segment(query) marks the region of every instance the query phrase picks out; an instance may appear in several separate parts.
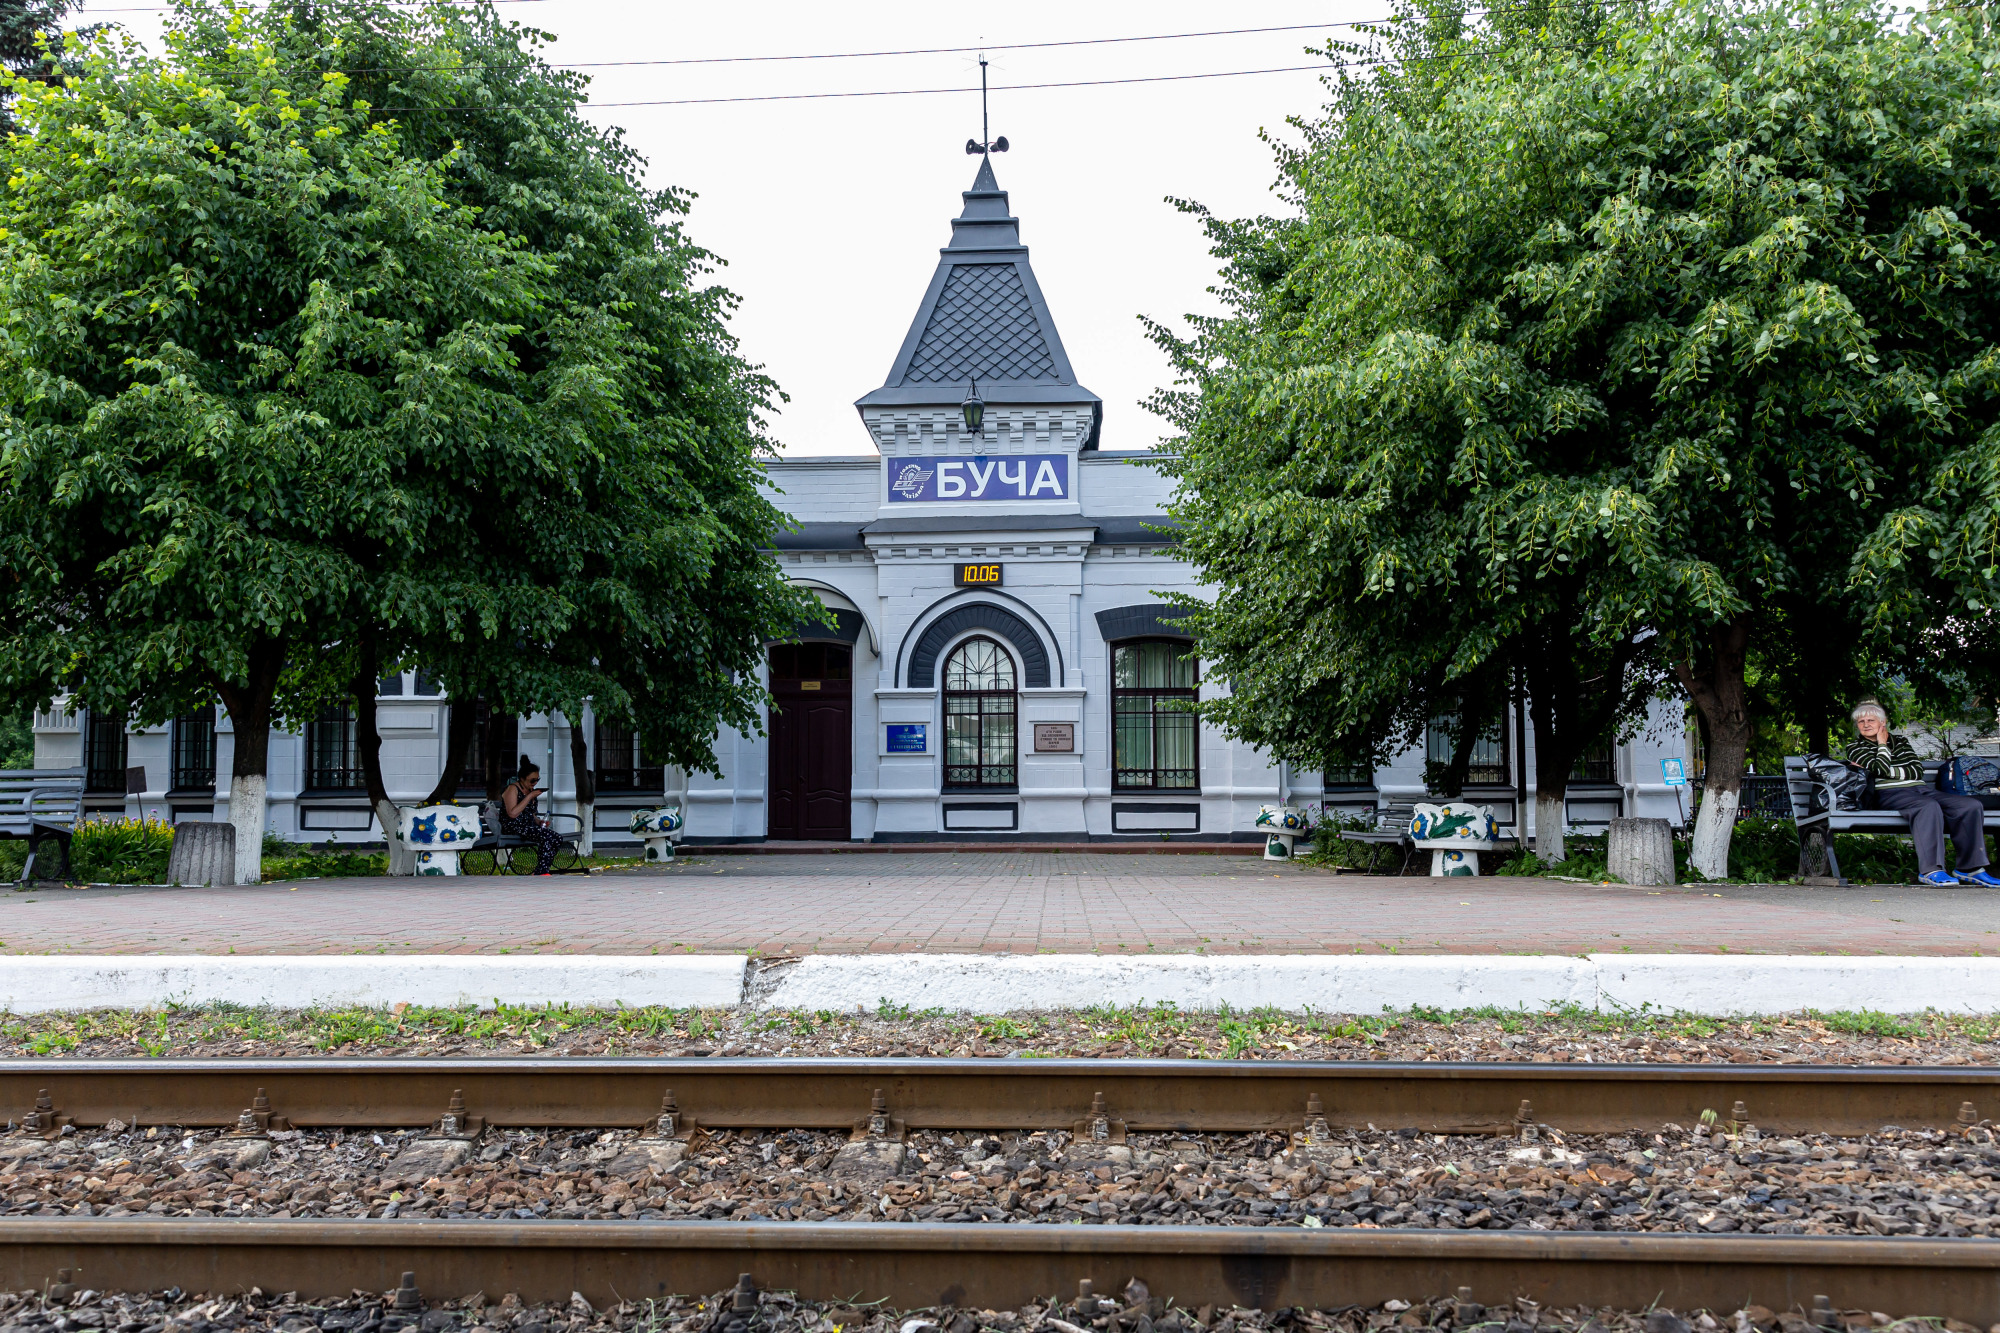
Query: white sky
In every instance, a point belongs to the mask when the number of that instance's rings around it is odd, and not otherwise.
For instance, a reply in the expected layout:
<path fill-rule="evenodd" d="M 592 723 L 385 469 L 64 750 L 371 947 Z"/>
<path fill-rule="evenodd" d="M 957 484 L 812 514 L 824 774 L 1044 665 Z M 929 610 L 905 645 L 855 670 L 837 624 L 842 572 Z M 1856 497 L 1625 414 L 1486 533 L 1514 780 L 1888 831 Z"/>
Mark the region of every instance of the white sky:
<path fill-rule="evenodd" d="M 1309 30 L 991 53 L 992 129 L 1013 147 L 993 160 L 1079 379 L 1104 399 L 1106 448 L 1148 447 L 1165 433 L 1164 424 L 1137 404 L 1169 375 L 1137 319 L 1211 311 L 1214 266 L 1196 221 L 1163 202 L 1167 195 L 1198 200 L 1225 217 L 1276 211 L 1273 165 L 1259 129 L 1291 136 L 1285 117 L 1312 114 L 1323 101 L 1318 74 L 1302 72 L 1081 88 L 1005 91 L 1007 85 L 1315 65 L 1303 48 L 1350 29 Z M 865 453 L 871 448 L 851 403 L 884 380 L 978 165 L 962 148 L 980 130 L 977 92 L 713 105 L 608 107 L 595 115 L 620 126 L 649 162 L 651 181 L 697 191 L 689 234 L 728 262 L 718 278 L 744 298 L 734 326 L 748 358 L 761 362 L 792 399 L 772 426 L 787 453 Z M 1376 19 L 1386 8 L 1369 0 L 1281 0 L 1224 6 L 1180 0 L 1135 4 L 1022 0 L 997 10 L 930 3 L 633 3 L 629 0 L 533 0 L 501 4 L 502 14 L 557 35 L 548 57 L 559 63 L 895 50 L 1135 36 Z M 978 85 L 976 57 L 969 53 L 836 60 L 590 69 L 594 103 Z M 145 40 L 158 33 L 159 15 L 123 9 L 150 0 L 91 0 L 80 18 L 119 21 Z"/>

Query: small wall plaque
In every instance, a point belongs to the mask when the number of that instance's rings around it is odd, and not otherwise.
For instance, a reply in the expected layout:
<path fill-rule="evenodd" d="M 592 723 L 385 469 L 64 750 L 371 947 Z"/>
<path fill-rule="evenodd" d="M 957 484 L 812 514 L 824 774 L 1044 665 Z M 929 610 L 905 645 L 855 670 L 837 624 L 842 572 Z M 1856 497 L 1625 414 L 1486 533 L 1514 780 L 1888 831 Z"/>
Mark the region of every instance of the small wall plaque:
<path fill-rule="evenodd" d="M 1034 751 L 1038 753 L 1073 753 L 1075 749 L 1074 737 L 1075 723 L 1036 723 L 1033 729 Z"/>
<path fill-rule="evenodd" d="M 922 754 L 928 752 L 926 723 L 891 724 L 885 724 L 885 751 L 890 754 Z"/>

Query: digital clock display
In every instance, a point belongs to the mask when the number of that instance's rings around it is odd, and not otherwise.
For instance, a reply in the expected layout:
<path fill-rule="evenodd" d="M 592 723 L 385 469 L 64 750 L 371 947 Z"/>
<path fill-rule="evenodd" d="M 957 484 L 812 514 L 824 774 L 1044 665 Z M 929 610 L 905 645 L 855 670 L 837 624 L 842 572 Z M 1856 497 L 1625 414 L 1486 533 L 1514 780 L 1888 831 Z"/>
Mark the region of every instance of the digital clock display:
<path fill-rule="evenodd" d="M 1003 565 L 997 562 L 989 563 L 961 563 L 956 565 L 956 585 L 960 587 L 985 586 L 1000 586 L 1003 582 Z"/>

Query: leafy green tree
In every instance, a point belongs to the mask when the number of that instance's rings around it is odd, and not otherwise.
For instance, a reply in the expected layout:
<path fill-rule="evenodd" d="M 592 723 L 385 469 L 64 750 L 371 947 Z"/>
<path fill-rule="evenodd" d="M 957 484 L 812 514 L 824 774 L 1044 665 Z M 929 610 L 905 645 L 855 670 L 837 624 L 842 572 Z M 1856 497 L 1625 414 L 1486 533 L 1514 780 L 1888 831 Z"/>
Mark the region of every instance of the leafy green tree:
<path fill-rule="evenodd" d="M 93 42 L 64 87 L 14 83 L 23 132 L 9 139 L 8 191 L 0 218 L 0 424 L 7 486 L 0 493 L 0 548 L 15 573 L 0 611 L 0 675 L 17 698 L 66 689 L 83 705 L 155 722 L 205 698 L 221 698 L 234 729 L 230 804 L 240 880 L 259 878 L 269 727 L 286 715 L 279 688 L 291 660 L 324 644 L 326 625 L 372 577 L 351 552 L 396 549 L 411 533 L 395 489 L 392 442 L 454 433 L 475 449 L 492 371 L 509 361 L 510 321 L 532 302 L 533 264 L 443 196 L 440 166 L 403 153 L 393 129 L 351 102 L 343 76 L 296 57 L 285 22 L 237 15 L 226 44 L 202 50 L 176 25 L 160 58 L 115 38 Z"/>
<path fill-rule="evenodd" d="M 60 76 L 64 39 L 60 30 L 63 17 L 78 6 L 81 0 L 0 0 L 0 73 L 30 78 L 42 83 L 51 82 Z M 0 89 L 0 136 L 16 128 L 8 112 L 6 92 Z"/>
<path fill-rule="evenodd" d="M 703 765 L 718 717 L 753 724 L 759 634 L 792 621 L 794 599 L 756 548 L 781 519 L 756 493 L 753 416 L 767 385 L 736 357 L 721 323 L 731 298 L 694 282 L 705 258 L 633 183 L 635 163 L 585 135 L 479 146 L 501 159 L 571 162 L 567 178 L 475 170 L 450 131 L 410 131 L 395 108 L 356 95 L 354 77 L 447 64 L 436 43 L 386 5 L 247 12 L 201 2 L 178 10 L 162 58 L 100 40 L 65 88 L 15 86 L 26 133 L 11 140 L 6 211 L 0 214 L 0 430 L 9 485 L 0 497 L 0 547 L 19 576 L 0 603 L 0 682 L 19 698 L 68 689 L 84 704 L 157 720 L 203 698 L 221 697 L 235 730 L 231 809 L 241 875 L 254 879 L 262 831 L 267 729 L 359 690 L 380 665 L 421 657 L 463 698 L 489 684 L 496 704 L 524 709 L 600 697 Z M 544 90 L 545 131 L 575 106 Z M 521 214 L 506 218 L 492 197 L 512 191 Z M 370 752 L 377 810 L 393 823 Z"/>
<path fill-rule="evenodd" d="M 1671 669 L 1707 723 L 1707 779 L 1693 864 L 1722 876 L 1751 728 L 1745 663 L 1790 625 L 1852 625 L 1852 636 L 1790 637 L 1831 681 L 1851 679 L 1868 660 L 1934 660 L 1946 649 L 1932 631 L 1954 617 L 1984 622 L 2000 577 L 1989 200 L 1996 145 L 1983 129 L 1994 37 L 1978 8 L 1906 16 L 1857 0 L 1775 0 L 1741 6 L 1546 12 L 1539 30 L 1446 35 L 1412 19 L 1394 38 L 1431 41 L 1386 87 L 1350 79 L 1300 150 L 1280 157 L 1299 218 L 1211 225 L 1237 308 L 1174 348 L 1199 397 L 1162 401 L 1188 429 L 1180 507 L 1192 556 L 1224 594 L 1195 626 L 1240 697 L 1216 712 L 1246 730 L 1263 700 L 1323 699 L 1305 725 L 1349 731 L 1430 663 L 1461 673 L 1502 653 L 1551 663 L 1613 702 L 1635 695 L 1620 671 Z"/>
<path fill-rule="evenodd" d="M 431 7 L 413 16 L 376 3 L 316 8 L 316 21 L 353 71 L 357 95 L 397 116 L 405 148 L 443 162 L 448 193 L 544 264 L 536 301 L 513 344 L 524 385 L 544 403 L 550 437 L 514 483 L 496 476 L 467 496 L 459 478 L 445 478 L 457 501 L 439 504 L 424 549 L 456 551 L 461 579 L 447 614 L 363 627 L 358 637 L 423 661 L 460 700 L 484 696 L 491 714 L 545 712 L 568 717 L 580 804 L 593 800 L 583 721 L 586 711 L 634 726 L 649 753 L 685 767 L 714 772 L 712 741 L 719 722 L 754 731 L 762 718 L 755 672 L 764 639 L 819 609 L 758 552 L 783 520 L 759 486 L 763 418 L 776 386 L 742 359 L 725 322 L 737 298 L 708 279 L 717 260 L 684 236 L 687 192 L 644 188 L 641 162 L 617 135 L 584 120 L 585 80 L 549 66 L 537 52 L 546 35 L 497 19 L 491 7 Z M 489 795 L 513 759 L 487 744 Z M 372 710 L 374 671 L 354 675 L 357 706 Z M 464 761 L 461 747 L 432 795 L 444 800 Z M 386 807 L 377 767 L 369 770 L 378 805 Z"/>

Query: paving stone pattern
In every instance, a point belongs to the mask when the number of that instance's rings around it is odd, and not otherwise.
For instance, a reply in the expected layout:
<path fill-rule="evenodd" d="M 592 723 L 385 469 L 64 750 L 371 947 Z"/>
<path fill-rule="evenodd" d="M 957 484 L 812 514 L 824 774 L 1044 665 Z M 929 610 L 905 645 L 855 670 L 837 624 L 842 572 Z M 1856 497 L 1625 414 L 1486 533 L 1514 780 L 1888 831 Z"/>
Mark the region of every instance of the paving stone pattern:
<path fill-rule="evenodd" d="M 0 949 L 17 953 L 410 953 L 758 951 L 766 952 L 1440 953 L 1729 952 L 1973 955 L 2000 948 L 2000 893 L 1889 886 L 1644 888 L 1511 878 L 1441 880 L 1351 876 L 1240 858 L 1000 852 L 686 858 L 670 866 L 603 871 L 587 878 L 333 879 L 236 888 L 44 889 L 0 895 Z"/>

